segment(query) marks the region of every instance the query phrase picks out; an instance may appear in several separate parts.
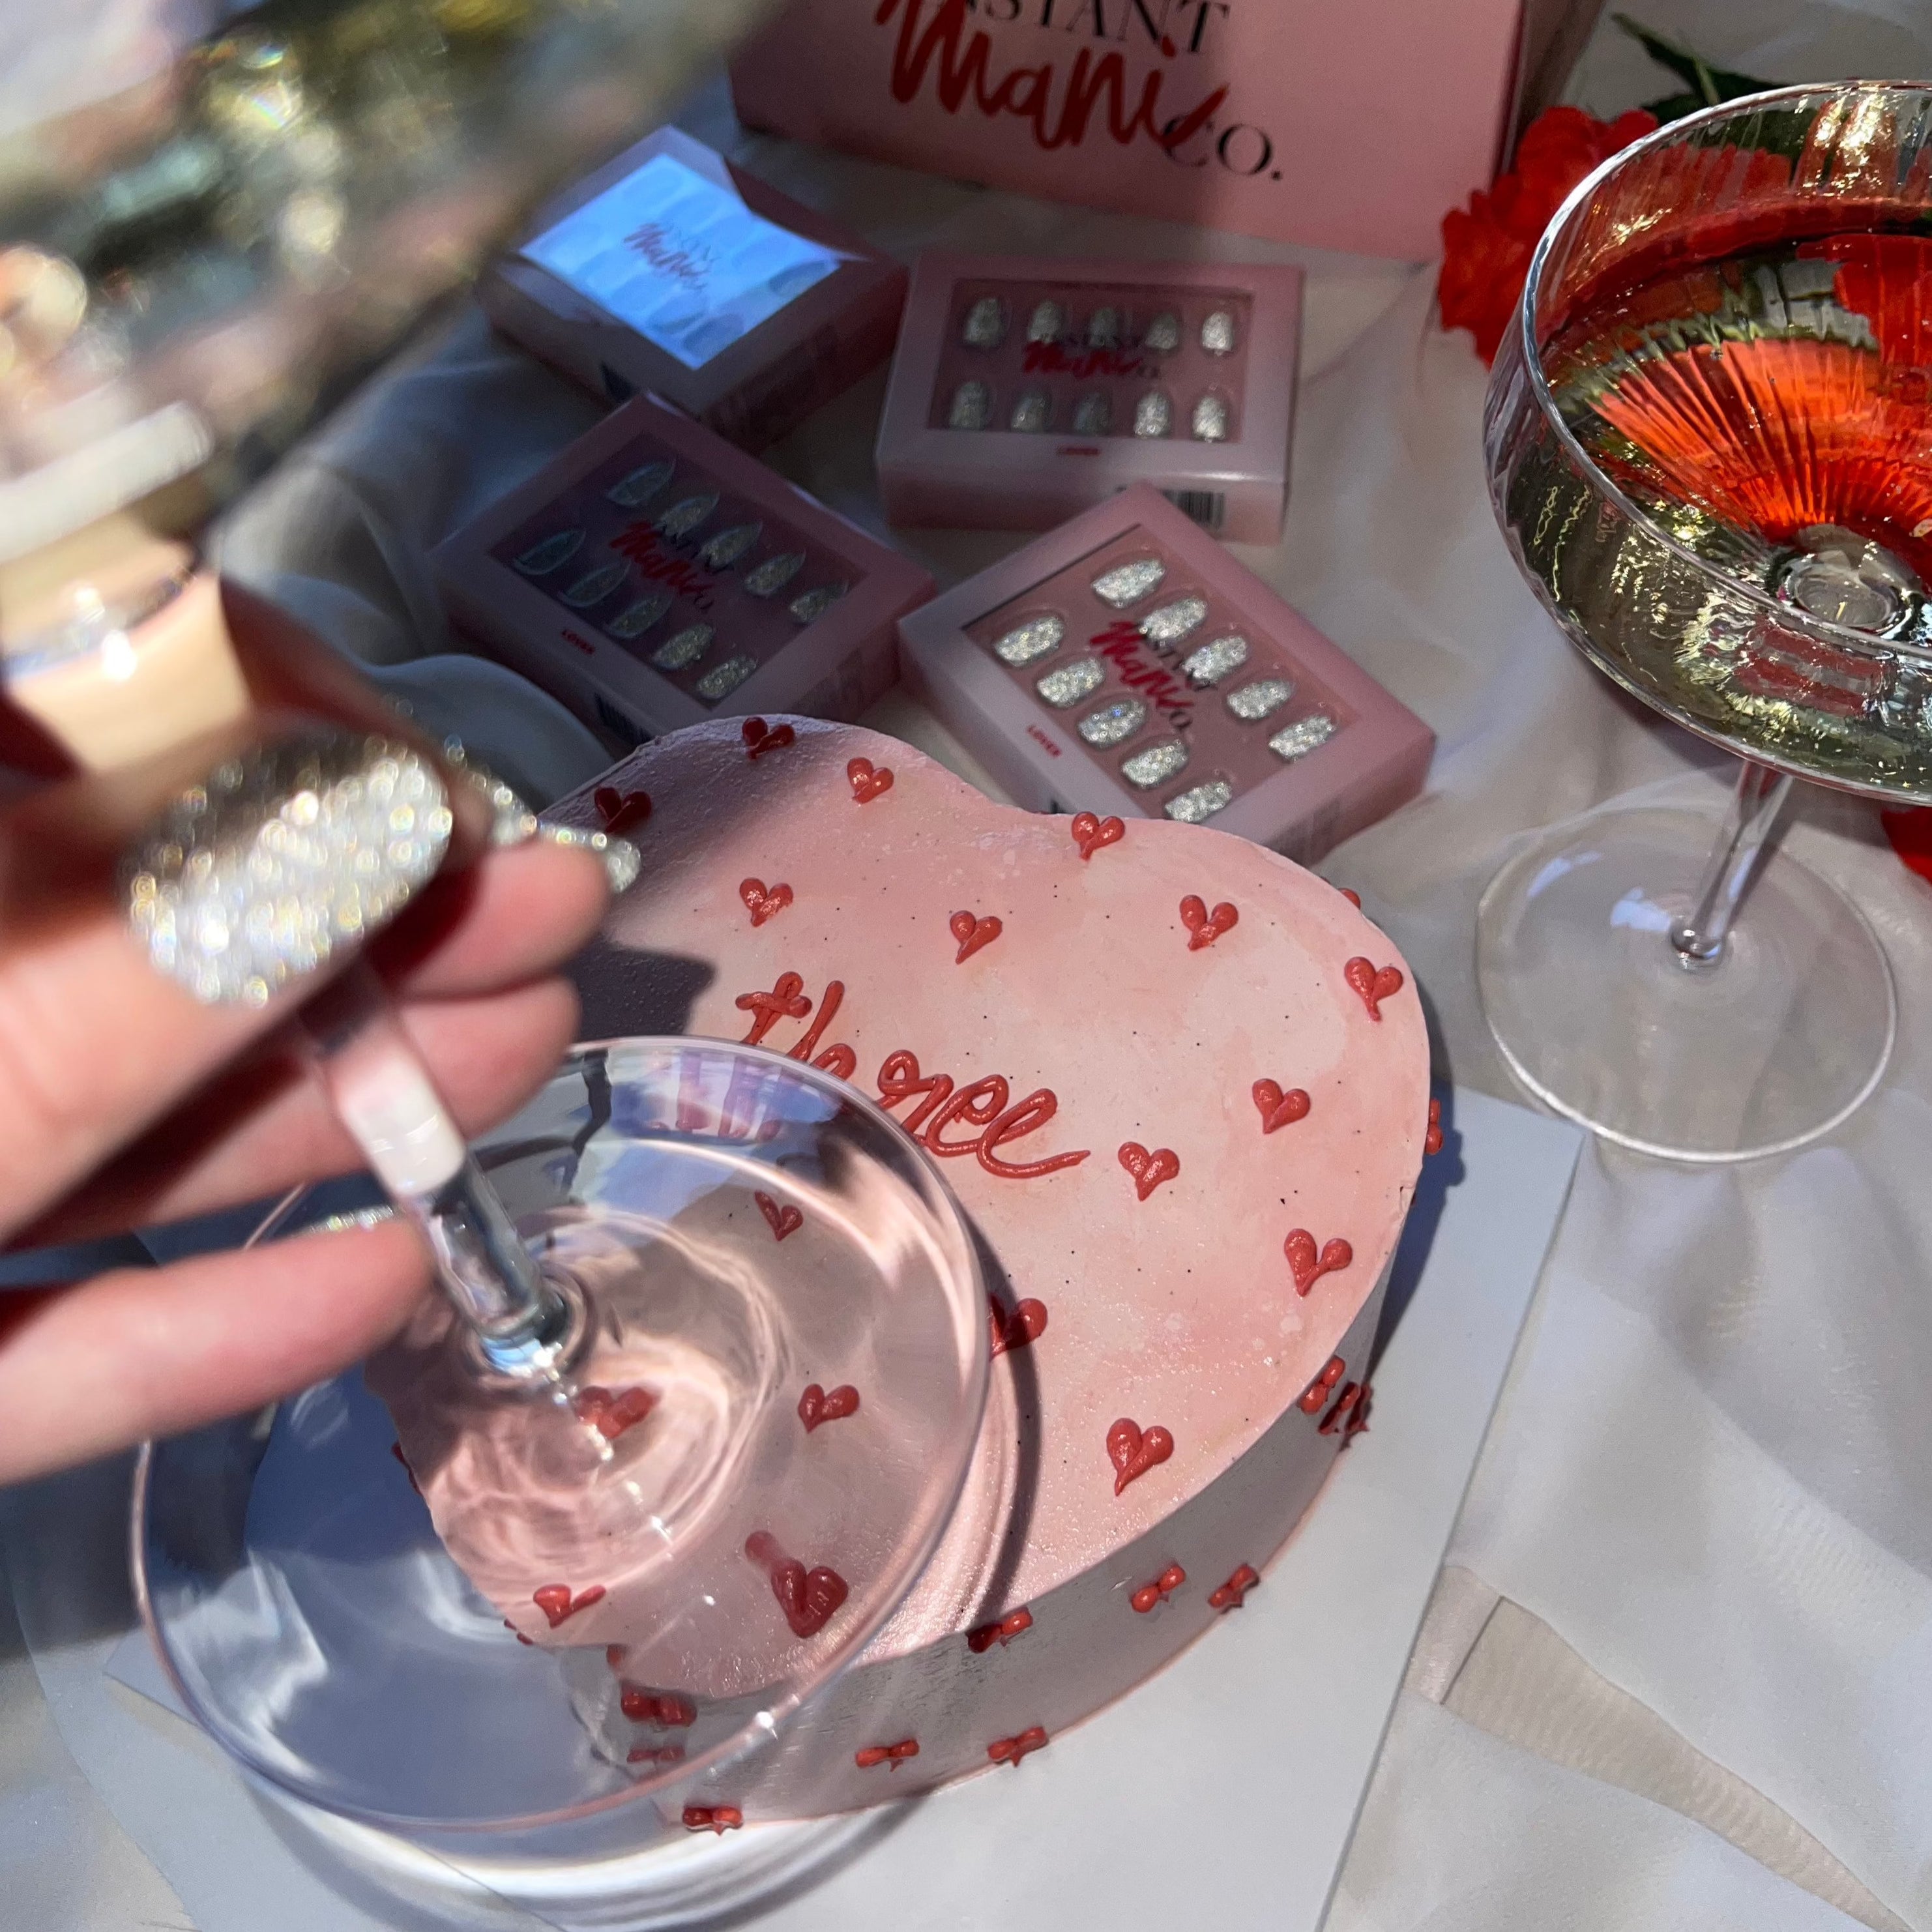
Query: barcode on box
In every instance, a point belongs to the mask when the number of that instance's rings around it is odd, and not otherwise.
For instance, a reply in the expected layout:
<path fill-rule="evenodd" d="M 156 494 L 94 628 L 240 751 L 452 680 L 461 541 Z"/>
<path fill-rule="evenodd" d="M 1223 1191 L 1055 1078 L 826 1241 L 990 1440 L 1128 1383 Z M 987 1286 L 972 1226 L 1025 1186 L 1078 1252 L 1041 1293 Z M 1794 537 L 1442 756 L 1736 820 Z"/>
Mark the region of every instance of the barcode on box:
<path fill-rule="evenodd" d="M 1225 493 L 1187 490 L 1168 490 L 1162 493 L 1185 516 L 1207 530 L 1218 531 L 1225 520 L 1226 500 Z"/>
<path fill-rule="evenodd" d="M 599 694 L 595 699 L 596 714 L 600 722 L 622 741 L 634 748 L 649 742 L 652 735 Z"/>

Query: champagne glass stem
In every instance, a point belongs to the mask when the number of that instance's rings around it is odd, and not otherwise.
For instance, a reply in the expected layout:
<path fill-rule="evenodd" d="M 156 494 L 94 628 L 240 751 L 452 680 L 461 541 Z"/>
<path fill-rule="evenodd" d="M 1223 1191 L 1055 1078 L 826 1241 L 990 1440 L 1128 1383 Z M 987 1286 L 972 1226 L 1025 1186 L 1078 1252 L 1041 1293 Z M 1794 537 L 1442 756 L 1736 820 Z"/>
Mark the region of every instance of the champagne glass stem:
<path fill-rule="evenodd" d="M 354 1137 L 396 1210 L 415 1223 L 431 1250 L 440 1283 L 471 1332 L 485 1370 L 520 1380 L 551 1376 L 562 1364 L 580 1327 L 580 1305 L 565 1287 L 546 1276 L 517 1233 L 502 1201 L 472 1156 L 404 1030 L 385 985 L 366 963 L 358 962 L 303 1010 L 306 1041 L 338 1116 Z"/>
<path fill-rule="evenodd" d="M 1713 967 L 1722 960 L 1732 924 L 1791 790 L 1792 778 L 1747 760 L 1742 765 L 1726 821 L 1710 856 L 1690 914 L 1672 922 L 1670 937 L 1683 965 L 1693 970 Z"/>

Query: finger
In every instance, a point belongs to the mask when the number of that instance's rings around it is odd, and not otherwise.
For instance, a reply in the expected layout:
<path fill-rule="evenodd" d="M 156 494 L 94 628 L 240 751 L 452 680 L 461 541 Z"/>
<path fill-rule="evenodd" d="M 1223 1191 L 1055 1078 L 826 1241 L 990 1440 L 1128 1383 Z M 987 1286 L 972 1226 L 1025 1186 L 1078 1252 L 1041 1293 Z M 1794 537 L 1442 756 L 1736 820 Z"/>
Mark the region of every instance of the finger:
<path fill-rule="evenodd" d="M 309 1060 L 292 1045 L 272 1041 L 216 1081 L 16 1237 L 14 1246 L 28 1249 L 92 1240 L 134 1227 L 160 1225 L 273 1196 L 302 1182 L 359 1170 L 363 1157 L 338 1120 Z M 578 1008 L 573 988 L 554 979 L 474 1000 L 415 1004 L 404 1008 L 403 1021 L 464 1133 L 472 1136 L 512 1114 L 544 1084 L 574 1037 Z"/>
<path fill-rule="evenodd" d="M 316 971 L 294 980 L 261 1006 L 205 1004 L 157 970 L 115 903 L 112 883 L 116 855 L 142 788 L 132 776 L 52 788 L 0 818 L 0 1118 L 9 1124 L 10 1159 L 0 1166 L 0 1231 L 40 1216 L 88 1172 L 180 1103 L 223 1063 L 263 1036 L 356 950 L 344 944 Z M 584 854 L 546 849 L 541 855 L 517 850 L 508 871 L 524 896 L 521 921 L 510 915 L 508 890 L 452 880 L 434 898 L 426 934 L 394 939 L 400 969 L 454 990 L 483 982 L 494 947 L 508 946 L 505 976 L 545 970 L 580 937 L 603 890 Z M 498 852 L 484 862 L 490 869 L 510 855 Z"/>
<path fill-rule="evenodd" d="M 412 1230 L 399 1222 L 369 1228 L 310 1235 L 151 1270 L 119 1270 L 82 1286 L 42 1295 L 0 1292 L 0 1484 L 16 1481 L 254 1407 L 341 1371 L 387 1340 L 406 1318 L 430 1280 L 428 1259 Z"/>

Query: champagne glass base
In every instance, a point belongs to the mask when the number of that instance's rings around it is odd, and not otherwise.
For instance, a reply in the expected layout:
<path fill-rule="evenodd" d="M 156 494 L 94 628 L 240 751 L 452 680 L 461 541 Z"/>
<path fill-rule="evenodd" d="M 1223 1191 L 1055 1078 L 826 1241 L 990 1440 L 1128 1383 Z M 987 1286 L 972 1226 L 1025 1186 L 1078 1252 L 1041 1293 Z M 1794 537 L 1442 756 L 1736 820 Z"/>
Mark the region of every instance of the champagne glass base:
<path fill-rule="evenodd" d="M 1618 1144 L 1666 1160 L 1708 1163 L 1746 1160 L 1796 1148 L 1839 1126 L 1865 1100 L 1883 1075 L 1896 1034 L 1897 1008 L 1892 974 L 1877 939 L 1860 911 L 1837 887 L 1795 860 L 1773 852 L 1754 879 L 1721 960 L 1708 967 L 1686 966 L 1668 936 L 1672 922 L 1690 912 L 1699 869 L 1718 829 L 1714 816 L 1682 808 L 1624 808 L 1591 814 L 1551 829 L 1513 856 L 1486 889 L 1478 908 L 1476 969 L 1485 1016 L 1506 1060 L 1524 1088 L 1552 1109 Z"/>

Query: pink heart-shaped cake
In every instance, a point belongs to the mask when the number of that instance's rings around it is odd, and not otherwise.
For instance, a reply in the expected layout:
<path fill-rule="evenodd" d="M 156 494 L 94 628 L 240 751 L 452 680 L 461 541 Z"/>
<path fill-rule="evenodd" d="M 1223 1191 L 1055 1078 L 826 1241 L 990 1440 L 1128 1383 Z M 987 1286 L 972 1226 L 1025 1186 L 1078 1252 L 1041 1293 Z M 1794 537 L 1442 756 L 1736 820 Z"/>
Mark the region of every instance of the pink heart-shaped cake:
<path fill-rule="evenodd" d="M 996 1360 L 979 1449 L 951 1528 L 914 1591 L 854 1666 L 772 1749 L 692 1780 L 693 1798 L 770 1817 L 876 1803 L 882 1781 L 855 1760 L 886 1738 L 916 1741 L 891 1796 L 985 1766 L 995 1747 L 1041 1741 L 1133 1687 L 1235 1602 L 1290 1532 L 1342 1444 L 1366 1424 L 1366 1368 L 1382 1288 L 1416 1180 L 1428 1118 L 1427 1049 L 1421 1008 L 1388 941 L 1339 891 L 1268 850 L 1212 830 L 1159 821 L 1086 823 L 1001 808 L 907 746 L 860 730 L 797 718 L 764 721 L 754 758 L 739 720 L 692 728 L 644 747 L 600 783 L 653 801 L 636 838 L 644 868 L 579 970 L 587 1038 L 674 1030 L 757 1042 L 845 1077 L 931 1150 L 998 1264 L 987 1318 Z M 603 1646 L 650 1642 L 648 1609 L 613 1577 L 606 1600 L 557 1627 L 484 1582 L 523 1634 L 562 1651 L 580 1714 L 614 1763 L 640 1743 Z M 815 1360 L 796 1454 L 849 1460 L 856 1482 L 885 1450 L 893 1391 L 860 1358 Z M 814 1629 L 863 1563 L 831 1524 L 787 1524 L 786 1544 L 758 1550 L 786 1622 Z M 758 1206 L 791 1256 L 819 1237 L 775 1200 Z M 748 920 L 748 883 L 782 880 L 790 890 L 782 917 Z M 709 1688 L 656 1654 L 649 1674 L 697 1699 L 701 1748 Z M 857 1414 L 819 1436 L 847 1382 L 864 1390 Z M 1134 1594 L 1172 1576 L 1158 1616 L 1135 1613 Z M 594 826 L 590 790 L 554 816 Z M 1325 1436 L 1321 1428 L 1351 1384 L 1363 1390 Z M 440 1525 L 450 1518 L 433 1476 L 424 1485 Z"/>

